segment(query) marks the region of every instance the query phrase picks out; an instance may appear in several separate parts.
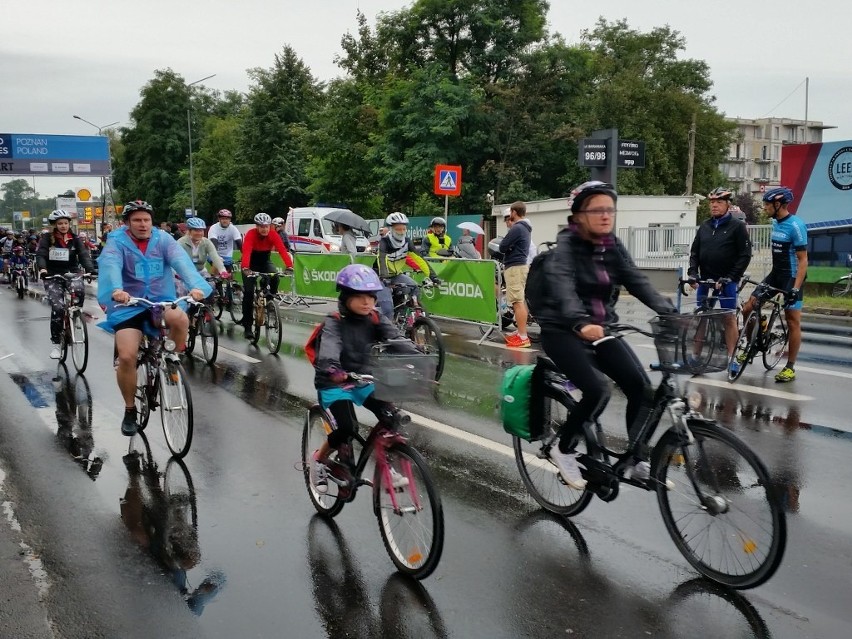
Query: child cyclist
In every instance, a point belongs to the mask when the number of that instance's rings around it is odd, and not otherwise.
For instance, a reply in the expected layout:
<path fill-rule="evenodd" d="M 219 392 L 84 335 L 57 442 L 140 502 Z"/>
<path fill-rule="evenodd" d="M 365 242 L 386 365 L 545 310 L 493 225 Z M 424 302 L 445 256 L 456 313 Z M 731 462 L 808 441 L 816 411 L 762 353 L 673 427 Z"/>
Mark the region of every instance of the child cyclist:
<path fill-rule="evenodd" d="M 382 290 L 382 283 L 374 271 L 363 264 L 353 264 L 343 268 L 335 279 L 339 293 L 338 312 L 327 315 L 322 328 L 315 361 L 315 381 L 320 405 L 330 412 L 335 422 L 326 442 L 314 453 L 310 469 L 311 481 L 317 492 L 327 492 L 328 482 L 325 462 L 330 453 L 350 441 L 356 430 L 352 404 L 364 406 L 383 422 L 392 422 L 398 411 L 392 404 L 374 398 L 374 384 L 357 385 L 347 384 L 349 373 L 368 374 L 371 347 L 378 342 L 400 340 L 394 344 L 395 352 L 403 354 L 419 354 L 413 343 L 400 337 L 398 331 L 390 321 L 375 310 L 378 291 Z M 408 480 L 400 475 L 394 478 L 394 485 Z"/>

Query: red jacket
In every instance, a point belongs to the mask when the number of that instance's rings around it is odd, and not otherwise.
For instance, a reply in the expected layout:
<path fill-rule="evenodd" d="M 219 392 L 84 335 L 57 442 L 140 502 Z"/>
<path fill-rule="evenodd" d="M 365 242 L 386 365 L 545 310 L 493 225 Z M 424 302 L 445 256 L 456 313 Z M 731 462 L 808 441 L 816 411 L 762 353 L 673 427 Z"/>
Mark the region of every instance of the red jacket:
<path fill-rule="evenodd" d="M 264 261 L 268 260 L 269 256 L 274 248 L 282 258 L 287 268 L 293 268 L 293 260 L 278 234 L 271 230 L 267 236 L 261 236 L 256 228 L 246 232 L 243 240 L 241 262 L 242 269 L 250 269 L 251 259 L 253 253 L 266 253 Z"/>

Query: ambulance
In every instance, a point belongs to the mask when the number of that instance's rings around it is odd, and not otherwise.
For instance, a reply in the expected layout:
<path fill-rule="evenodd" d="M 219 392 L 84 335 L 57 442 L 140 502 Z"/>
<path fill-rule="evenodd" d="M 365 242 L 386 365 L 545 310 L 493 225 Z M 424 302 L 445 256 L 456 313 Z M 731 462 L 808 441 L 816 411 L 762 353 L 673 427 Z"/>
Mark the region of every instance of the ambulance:
<path fill-rule="evenodd" d="M 333 233 L 333 223 L 324 218 L 333 211 L 348 211 L 348 209 L 329 207 L 301 207 L 290 210 L 285 223 L 285 230 L 295 252 L 328 253 L 340 251 L 341 236 Z M 370 250 L 370 240 L 359 230 L 355 230 L 356 240 L 356 245 L 358 252 L 365 252 Z M 375 234 L 378 234 L 378 220 L 367 220 L 376 225 Z"/>

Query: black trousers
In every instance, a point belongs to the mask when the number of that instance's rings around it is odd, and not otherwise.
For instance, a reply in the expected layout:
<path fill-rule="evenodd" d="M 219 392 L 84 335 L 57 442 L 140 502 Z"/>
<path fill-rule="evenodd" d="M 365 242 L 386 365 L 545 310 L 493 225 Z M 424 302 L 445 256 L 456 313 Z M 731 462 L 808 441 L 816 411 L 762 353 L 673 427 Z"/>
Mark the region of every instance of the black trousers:
<path fill-rule="evenodd" d="M 348 443 L 356 431 L 357 423 L 352 402 L 347 400 L 339 400 L 332 403 L 328 408 L 337 423 L 337 427 L 328 437 L 329 445 L 336 450 L 341 444 Z M 395 410 L 393 405 L 370 396 L 364 401 L 363 406 L 369 410 L 380 420 L 386 420 L 389 414 Z"/>
<path fill-rule="evenodd" d="M 256 280 L 260 277 L 267 277 L 258 275 L 248 276 L 243 275 L 243 324 L 248 330 L 253 326 L 254 318 L 254 312 L 253 307 L 256 288 Z M 279 275 L 274 275 L 269 277 L 270 286 L 274 294 L 278 291 L 279 281 Z M 274 272 L 274 268 L 270 262 L 267 268 L 267 272 Z"/>
<path fill-rule="evenodd" d="M 541 342 L 545 353 L 556 365 L 583 393 L 583 397 L 568 417 L 561 433 L 560 448 L 569 435 L 579 430 L 583 423 L 593 420 L 601 414 L 609 401 L 611 393 L 604 374 L 615 382 L 627 398 L 626 427 L 629 435 L 645 398 L 653 398 L 653 389 L 649 379 L 637 357 L 627 343 L 621 339 L 608 340 L 594 348 L 572 332 L 551 329 L 543 327 L 541 333 Z"/>
<path fill-rule="evenodd" d="M 52 279 L 45 281 L 45 288 L 51 308 L 50 327 L 51 341 L 58 344 L 63 327 L 64 312 L 66 305 L 65 290 L 67 286 L 71 286 L 82 301 L 85 294 L 85 284 L 80 280 L 69 285 L 65 280 Z"/>

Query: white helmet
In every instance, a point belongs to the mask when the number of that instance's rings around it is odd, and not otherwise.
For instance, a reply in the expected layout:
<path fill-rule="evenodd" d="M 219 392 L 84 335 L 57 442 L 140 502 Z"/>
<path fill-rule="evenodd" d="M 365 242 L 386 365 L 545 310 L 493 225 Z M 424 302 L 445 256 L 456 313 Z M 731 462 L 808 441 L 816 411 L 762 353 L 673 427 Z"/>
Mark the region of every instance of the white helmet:
<path fill-rule="evenodd" d="M 285 222 L 283 218 L 279 217 L 276 217 L 272 219 L 272 224 L 275 225 L 283 225 Z"/>
<path fill-rule="evenodd" d="M 54 223 L 61 219 L 66 219 L 70 221 L 71 217 L 69 213 L 65 211 L 59 210 L 55 210 L 49 214 L 48 220 L 50 223 Z"/>
<path fill-rule="evenodd" d="M 262 212 L 254 215 L 254 223 L 260 225 L 271 225 L 272 221 L 271 217 L 266 213 Z"/>
<path fill-rule="evenodd" d="M 408 225 L 409 221 L 406 215 L 400 212 L 393 212 L 387 216 L 385 222 L 387 226 L 392 226 L 396 224 L 403 224 Z"/>

